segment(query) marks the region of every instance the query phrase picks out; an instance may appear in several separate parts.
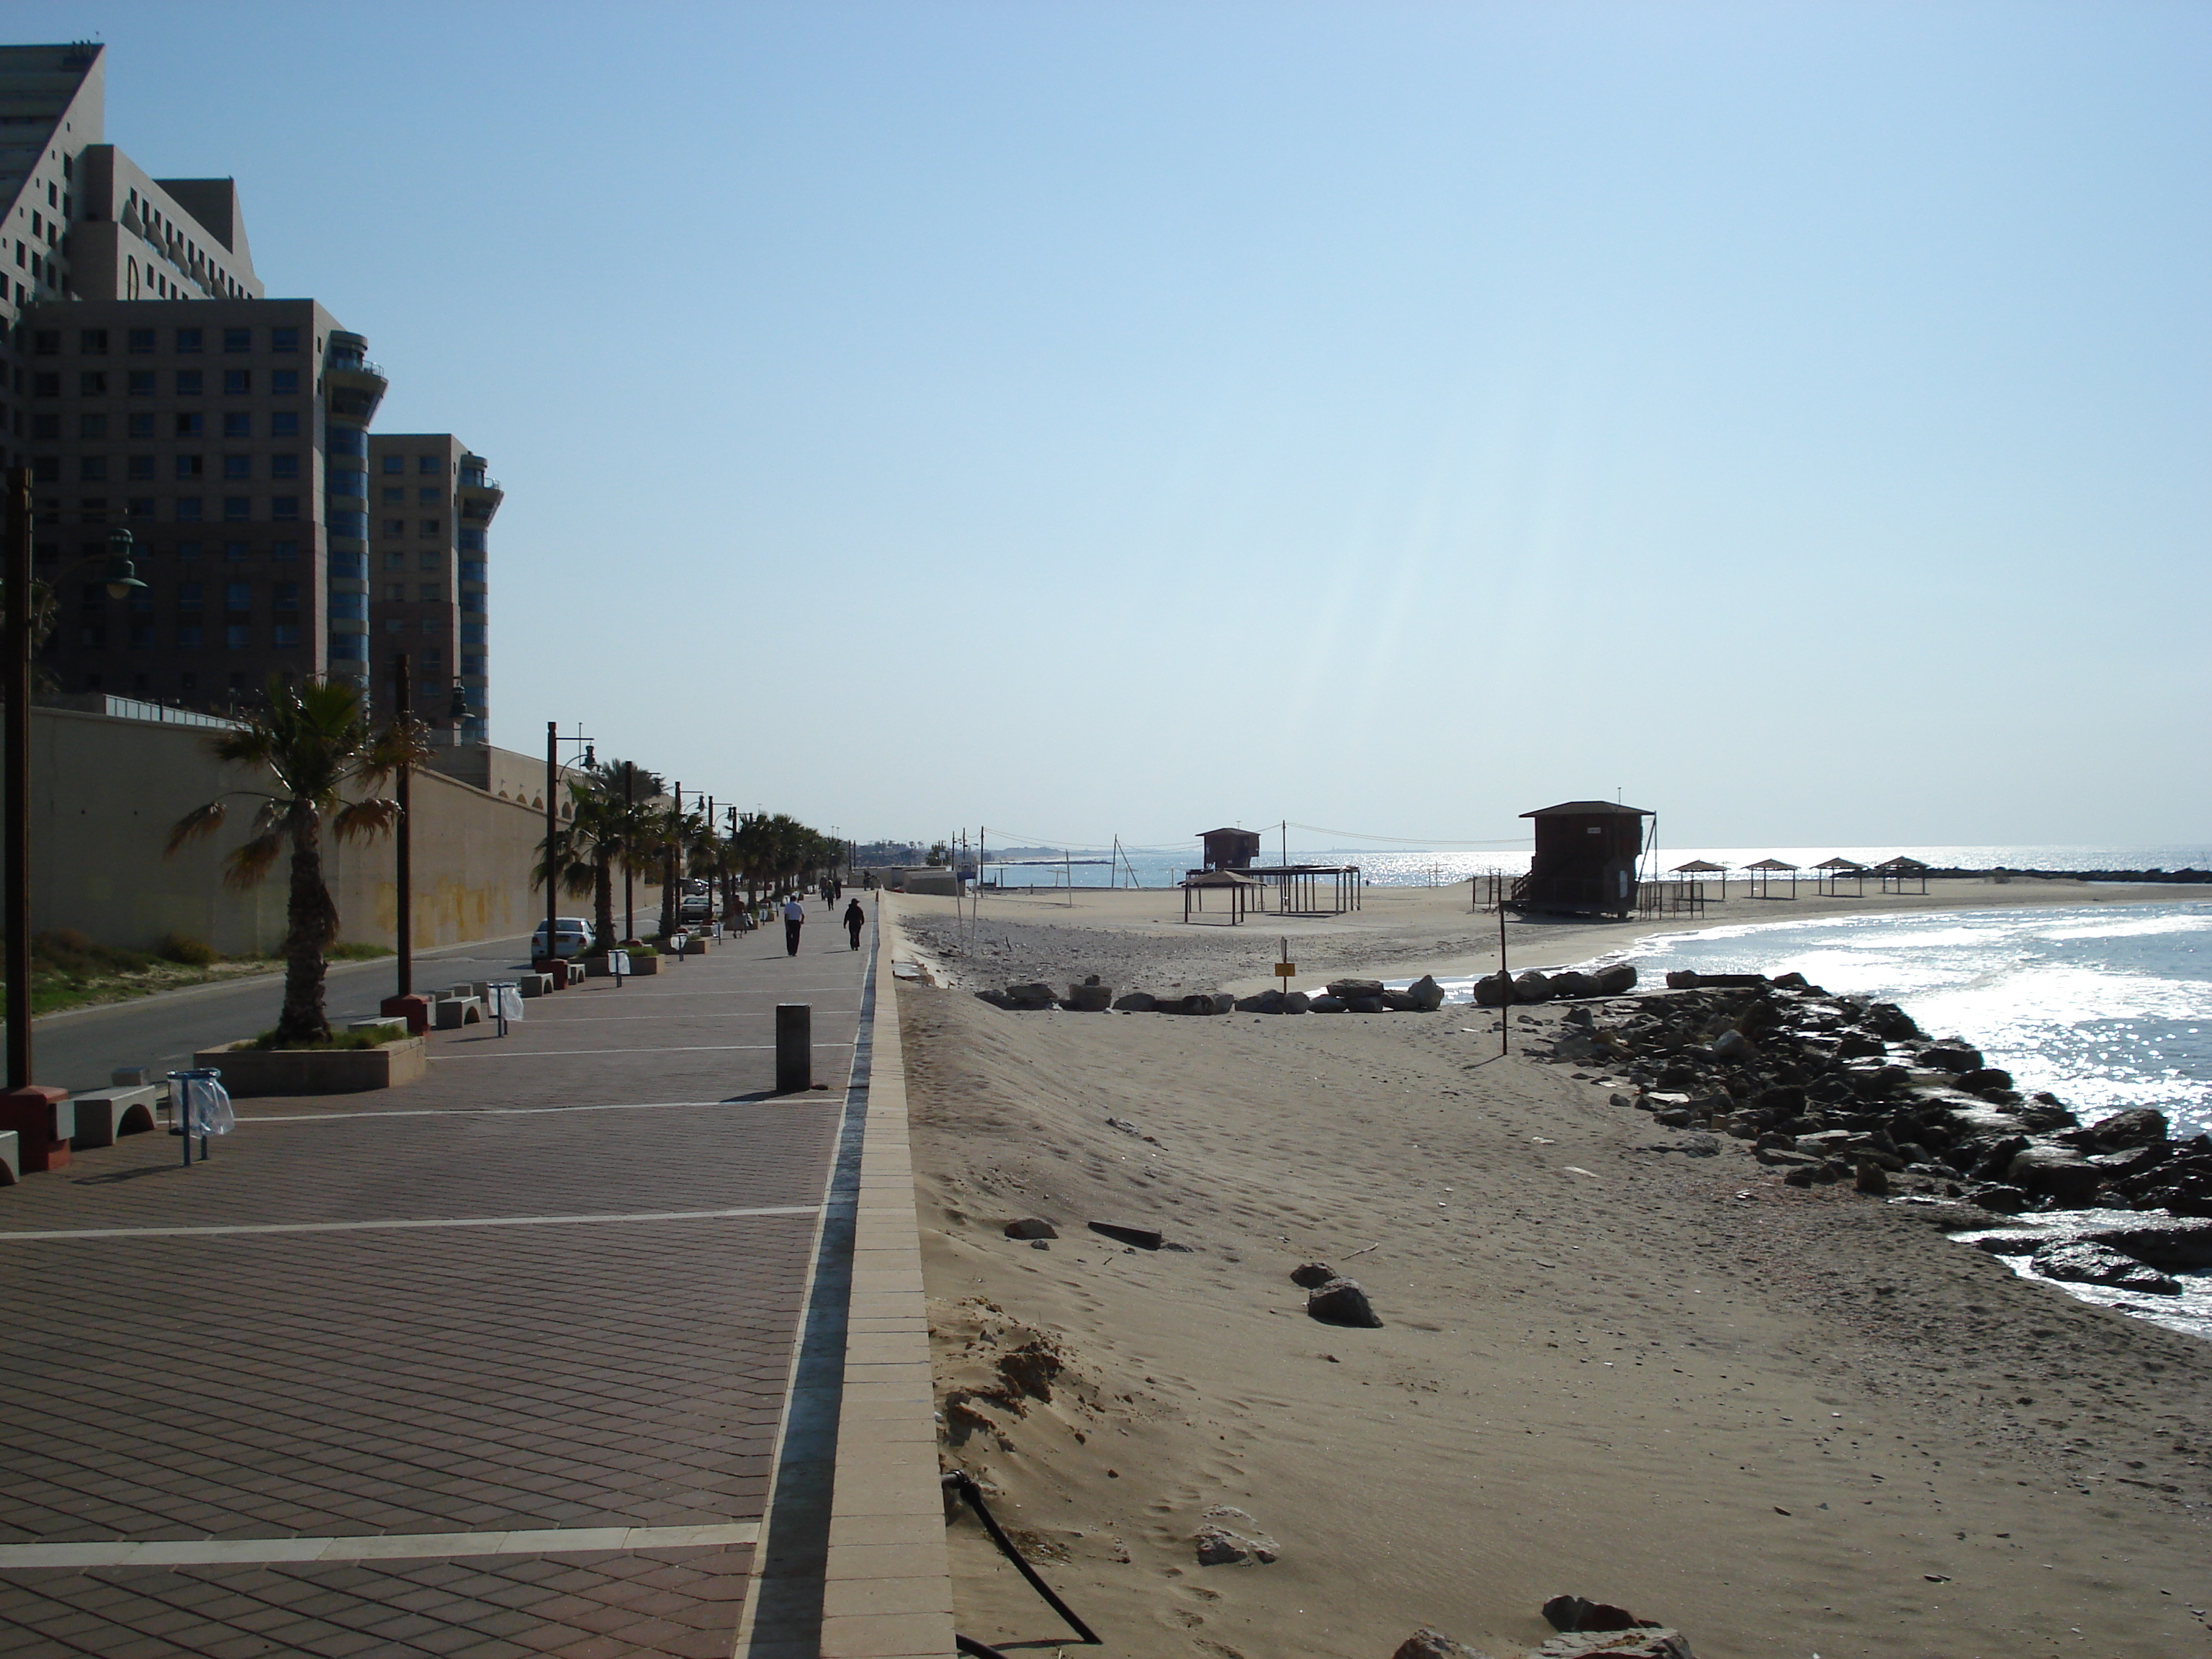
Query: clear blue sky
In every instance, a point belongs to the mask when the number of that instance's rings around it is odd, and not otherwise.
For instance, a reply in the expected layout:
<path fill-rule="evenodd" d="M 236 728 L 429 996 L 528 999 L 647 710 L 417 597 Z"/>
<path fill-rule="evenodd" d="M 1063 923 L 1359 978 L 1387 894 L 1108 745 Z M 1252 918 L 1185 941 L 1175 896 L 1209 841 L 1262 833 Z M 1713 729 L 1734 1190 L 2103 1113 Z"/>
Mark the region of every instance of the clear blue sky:
<path fill-rule="evenodd" d="M 2200 841 L 2212 836 L 2207 454 L 2212 454 L 2212 8 L 2194 4 L 17 4 L 9 36 L 108 43 L 110 134 L 156 173 L 234 173 L 270 291 L 319 297 L 369 339 L 393 379 L 380 428 L 458 431 L 508 486 L 493 539 L 495 738 L 529 750 L 550 717 L 719 796 L 867 836 L 988 824 L 1037 836 L 1164 841 L 1241 818 L 1468 840 L 1514 835 L 1525 808 L 1615 790 L 1664 812 L 1673 845 Z"/>

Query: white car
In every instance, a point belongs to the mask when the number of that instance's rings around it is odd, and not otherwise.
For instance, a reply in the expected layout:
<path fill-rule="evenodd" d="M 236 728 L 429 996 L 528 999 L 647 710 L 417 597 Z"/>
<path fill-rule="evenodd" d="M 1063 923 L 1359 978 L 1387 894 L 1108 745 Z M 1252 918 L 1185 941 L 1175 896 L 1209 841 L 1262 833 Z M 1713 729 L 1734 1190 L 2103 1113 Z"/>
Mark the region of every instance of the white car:
<path fill-rule="evenodd" d="M 596 934 L 589 921 L 580 917 L 556 917 L 555 921 L 555 949 L 552 954 L 560 958 L 574 957 L 589 952 L 596 945 Z M 540 922 L 532 936 L 530 953 L 534 960 L 547 957 L 545 923 Z"/>

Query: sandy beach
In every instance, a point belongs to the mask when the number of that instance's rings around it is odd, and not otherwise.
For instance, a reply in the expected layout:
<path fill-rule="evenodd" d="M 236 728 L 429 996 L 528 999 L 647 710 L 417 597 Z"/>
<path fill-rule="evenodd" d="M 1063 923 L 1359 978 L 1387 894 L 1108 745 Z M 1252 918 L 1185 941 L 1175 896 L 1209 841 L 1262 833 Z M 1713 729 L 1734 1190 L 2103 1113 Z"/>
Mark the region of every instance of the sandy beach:
<path fill-rule="evenodd" d="M 969 988 L 1097 975 L 1121 989 L 1260 989 L 1285 933 L 1306 989 L 1341 973 L 1487 972 L 1496 965 L 1496 917 L 1469 914 L 1466 890 L 1372 890 L 1354 917 L 1186 928 L 1172 891 L 984 899 L 980 926 L 956 926 L 951 900 L 890 900 L 886 948 L 922 958 L 932 980 L 899 991 L 946 1461 L 976 1475 L 1046 1575 L 1119 1653 L 1383 1659 L 1425 1623 L 1501 1659 L 1553 1636 L 1537 1608 L 1562 1591 L 1614 1602 L 1684 1631 L 1698 1655 L 2157 1655 L 2212 1652 L 2212 1347 L 2070 1298 L 1942 1235 L 1924 1209 L 1774 1182 L 1739 1141 L 1694 1159 L 1599 1087 L 1524 1051 L 1560 1011 L 1516 1011 L 1516 1052 L 1499 1060 L 1495 1014 L 1213 1018 L 1002 1012 Z M 995 1646 L 1049 1651 L 1069 1635 L 966 1518 L 951 1527 L 960 1630 Z M 1796 920 L 1830 910 L 2172 901 L 2173 888 L 1960 881 L 1907 898 L 1732 902 L 1692 925 Z M 1515 968 L 1579 962 L 1669 927 L 1512 925 Z M 1358 1278 L 1384 1322 L 1378 1330 L 1314 1322 L 1291 1271 L 1316 1260 Z M 1218 1507 L 1242 1510 L 1279 1559 L 1201 1566 L 1192 1538 Z M 1085 1230 L 1096 1218 L 1160 1229 L 1169 1248 L 1134 1250 Z M 1059 1228 L 1045 1249 L 1002 1235 L 1006 1222 L 1034 1215 Z"/>

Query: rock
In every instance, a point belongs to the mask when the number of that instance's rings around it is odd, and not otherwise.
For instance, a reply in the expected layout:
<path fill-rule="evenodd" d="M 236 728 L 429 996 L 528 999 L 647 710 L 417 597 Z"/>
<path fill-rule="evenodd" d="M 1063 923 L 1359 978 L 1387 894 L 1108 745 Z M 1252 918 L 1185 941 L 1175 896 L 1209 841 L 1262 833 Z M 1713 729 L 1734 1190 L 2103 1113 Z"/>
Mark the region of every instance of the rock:
<path fill-rule="evenodd" d="M 1421 1012 L 1433 1012 L 1442 1007 L 1446 999 L 1445 989 L 1430 975 L 1425 975 L 1407 988 L 1406 994 L 1411 1000 L 1415 1009 Z"/>
<path fill-rule="evenodd" d="M 1342 999 L 1331 995 L 1324 994 L 1311 999 L 1308 1005 L 1308 1011 L 1316 1013 L 1335 1013 L 1346 1012 L 1347 1006 Z"/>
<path fill-rule="evenodd" d="M 1513 982 L 1509 975 L 1502 972 L 1478 979 L 1474 986 L 1474 997 L 1476 1006 L 1486 1007 L 1504 1006 L 1513 1001 Z"/>
<path fill-rule="evenodd" d="M 2044 1277 L 2151 1294 L 2179 1295 L 2184 1288 L 2179 1281 L 2106 1245 L 2075 1239 L 2046 1245 L 2036 1251 L 2030 1263 Z"/>
<path fill-rule="evenodd" d="M 1192 1016 L 1211 1016 L 1228 1013 L 1233 1010 L 1236 1000 L 1227 993 L 1198 993 L 1185 995 L 1169 1003 L 1158 1004 L 1159 1011 Z"/>
<path fill-rule="evenodd" d="M 1675 969 L 1668 972 L 1665 981 L 1668 989 L 1684 989 L 1695 988 L 1698 982 L 1698 975 L 1695 970 L 1685 969 Z"/>
<path fill-rule="evenodd" d="M 1958 1078 L 1958 1086 L 1969 1091 L 1978 1092 L 1990 1090 L 2011 1091 L 2014 1085 L 2013 1075 L 2001 1068 L 1984 1066 L 1964 1073 Z"/>
<path fill-rule="evenodd" d="M 1152 1012 L 1156 1006 L 1156 999 L 1150 994 L 1139 991 L 1127 994 L 1114 1002 L 1114 1009 L 1124 1012 Z"/>
<path fill-rule="evenodd" d="M 1875 1003 L 1869 1006 L 1863 1022 L 1873 1033 L 1887 1041 L 1908 1042 L 1923 1036 L 1915 1022 L 1893 1003 Z"/>
<path fill-rule="evenodd" d="M 2169 1123 L 2164 1113 L 2150 1109 L 2131 1109 L 2116 1114 L 2084 1127 L 2065 1132 L 2057 1138 L 2065 1143 L 2098 1152 L 2165 1145 L 2169 1139 Z"/>
<path fill-rule="evenodd" d="M 1384 1009 L 1394 1012 L 1420 1012 L 1419 1004 L 1410 994 L 1401 991 L 1385 991 L 1381 1000 Z"/>
<path fill-rule="evenodd" d="M 1391 1659 L 1486 1659 L 1486 1656 L 1429 1626 L 1424 1626 L 1409 1637 L 1394 1653 Z"/>
<path fill-rule="evenodd" d="M 1008 1222 L 1004 1228 L 1004 1236 L 1011 1239 L 1025 1240 L 1052 1240 L 1060 1237 L 1051 1222 L 1040 1218 L 1028 1218 Z"/>
<path fill-rule="evenodd" d="M 1142 1249 L 1157 1251 L 1163 1247 L 1164 1237 L 1159 1231 L 1121 1224 L 1093 1220 L 1087 1224 L 1089 1231 Z"/>
<path fill-rule="evenodd" d="M 1886 1195 L 1889 1190 L 1889 1184 L 1886 1172 L 1880 1163 L 1869 1159 L 1858 1163 L 1855 1178 L 1855 1189 L 1862 1194 L 1871 1195 Z"/>
<path fill-rule="evenodd" d="M 2003 1175 L 2006 1182 L 2037 1196 L 2047 1197 L 2071 1208 L 2084 1201 L 2107 1179 L 2106 1172 L 2087 1163 L 2076 1151 L 2048 1145 L 2031 1145 L 2015 1156 Z"/>
<path fill-rule="evenodd" d="M 1269 1564 L 1279 1559 L 1279 1546 L 1248 1512 L 1232 1506 L 1217 1506 L 1206 1511 L 1200 1528 L 1194 1536 L 1198 1561 L 1203 1565 L 1232 1565 L 1249 1559 Z"/>
<path fill-rule="evenodd" d="M 1283 994 L 1279 989 L 1263 992 L 1237 1000 L 1234 1006 L 1237 1012 L 1269 1014 L 1279 1014 L 1283 1012 Z"/>
<path fill-rule="evenodd" d="M 1349 1012 L 1369 1014 L 1388 1012 L 1388 1005 L 1381 996 L 1360 996 L 1347 1000 L 1346 1006 Z"/>
<path fill-rule="evenodd" d="M 1967 1188 L 1966 1197 L 1983 1209 L 1999 1214 L 2021 1214 L 2027 1209 L 2031 1201 L 2029 1195 L 2019 1187 L 2001 1183 L 1990 1183 Z"/>
<path fill-rule="evenodd" d="M 1840 1061 L 1860 1058 L 1881 1057 L 1887 1054 L 1886 1045 L 1881 1039 L 1869 1033 L 1858 1031 L 1847 1031 L 1838 1036 L 1835 1049 L 1835 1058 Z"/>
<path fill-rule="evenodd" d="M 1550 982 L 1554 999 L 1573 999 L 1590 997 L 1599 994 L 1597 981 L 1592 975 L 1578 970 L 1570 969 L 1551 976 Z"/>
<path fill-rule="evenodd" d="M 1284 994 L 1281 1012 L 1285 1014 L 1293 1015 L 1304 1013 L 1309 1011 L 1314 1000 L 1305 992 L 1291 991 Z"/>
<path fill-rule="evenodd" d="M 1348 977 L 1330 981 L 1326 988 L 1329 994 L 1343 999 L 1348 1002 L 1362 997 L 1381 997 L 1385 988 L 1381 980 Z"/>
<path fill-rule="evenodd" d="M 1774 978 L 1771 982 L 1776 989 L 1808 989 L 1808 982 L 1800 972 L 1791 971 Z"/>
<path fill-rule="evenodd" d="M 1954 1042 L 1937 1045 L 1920 1051 L 1915 1057 L 1915 1063 L 1922 1066 L 1963 1075 L 1982 1070 L 1984 1059 L 1979 1051 Z"/>
<path fill-rule="evenodd" d="M 1553 993 L 1549 978 L 1540 971 L 1531 969 L 1516 975 L 1513 981 L 1514 996 L 1516 1002 L 1534 1004 L 1544 1002 L 1551 999 Z"/>
<path fill-rule="evenodd" d="M 1686 1127 L 1694 1121 L 1695 1114 L 1688 1105 L 1667 1107 L 1654 1114 L 1655 1121 L 1671 1127 Z"/>
<path fill-rule="evenodd" d="M 1079 985 L 1071 985 L 1063 1006 L 1071 1012 L 1105 1012 L 1111 1006 L 1113 1000 L 1112 988 L 1095 982 L 1095 977 L 1092 981 Z"/>
<path fill-rule="evenodd" d="M 1607 996 L 1621 995 L 1634 988 L 1638 981 L 1638 970 L 1632 963 L 1615 963 L 1599 969 L 1594 975 L 1597 987 L 1597 994 Z"/>
<path fill-rule="evenodd" d="M 1290 1276 L 1293 1283 L 1303 1288 L 1314 1289 L 1328 1283 L 1339 1277 L 1334 1269 L 1319 1262 L 1309 1262 L 1301 1265 L 1292 1271 Z"/>
<path fill-rule="evenodd" d="M 1714 1041 L 1711 1046 L 1714 1054 L 1723 1060 L 1741 1060 L 1751 1057 L 1755 1051 L 1751 1042 L 1739 1031 L 1729 1030 L 1722 1033 Z"/>
<path fill-rule="evenodd" d="M 1649 1626 L 1607 1634 L 1573 1635 L 1554 1638 L 1534 1651 L 1537 1659 L 1695 1659 L 1691 1646 L 1680 1632 L 1670 1629 Z"/>
<path fill-rule="evenodd" d="M 1363 1288 L 1356 1280 L 1338 1277 L 1310 1290 L 1307 1310 L 1310 1316 L 1322 1322 L 1357 1328 L 1380 1328 L 1383 1323 L 1375 1313 Z"/>
<path fill-rule="evenodd" d="M 1218 992 L 1211 994 L 1206 1000 L 1211 1002 L 1211 1012 L 1216 1015 L 1227 1014 L 1234 1009 L 1235 999 L 1229 994 Z"/>
<path fill-rule="evenodd" d="M 1646 1624 L 1624 1608 L 1610 1604 L 1593 1602 L 1577 1595 L 1560 1595 L 1545 1602 L 1540 1611 L 1554 1629 L 1565 1632 L 1611 1632 L 1637 1629 Z"/>

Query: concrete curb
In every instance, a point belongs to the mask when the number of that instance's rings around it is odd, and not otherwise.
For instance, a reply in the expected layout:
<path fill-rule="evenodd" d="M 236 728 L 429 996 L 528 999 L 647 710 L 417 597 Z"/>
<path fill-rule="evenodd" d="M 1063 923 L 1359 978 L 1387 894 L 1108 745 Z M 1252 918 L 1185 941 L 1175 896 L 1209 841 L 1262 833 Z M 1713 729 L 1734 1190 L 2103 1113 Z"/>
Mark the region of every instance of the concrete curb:
<path fill-rule="evenodd" d="M 872 1059 L 855 1220 L 851 1292 L 819 1650 L 822 1659 L 949 1659 L 955 1650 L 951 1588 L 939 1468 L 929 1346 L 893 962 L 897 933 L 890 900 L 878 909 Z"/>

